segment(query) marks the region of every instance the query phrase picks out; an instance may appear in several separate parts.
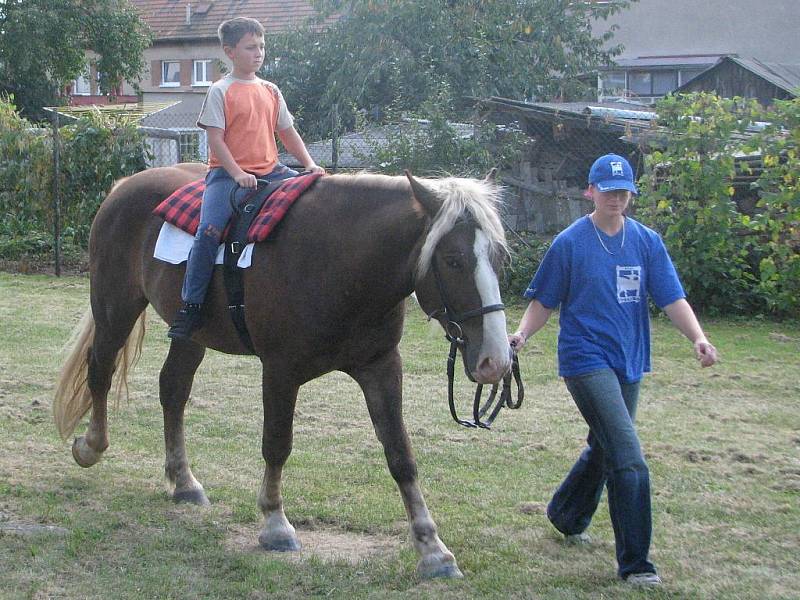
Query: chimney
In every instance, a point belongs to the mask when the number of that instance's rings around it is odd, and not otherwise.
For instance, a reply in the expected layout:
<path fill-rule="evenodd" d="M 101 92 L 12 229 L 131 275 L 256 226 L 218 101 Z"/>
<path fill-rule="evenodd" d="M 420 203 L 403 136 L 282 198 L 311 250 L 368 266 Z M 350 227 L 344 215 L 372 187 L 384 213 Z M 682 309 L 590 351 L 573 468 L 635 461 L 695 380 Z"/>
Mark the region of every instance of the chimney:
<path fill-rule="evenodd" d="M 191 18 L 192 14 L 191 5 L 190 3 L 187 3 L 186 8 L 186 25 L 189 26 L 191 25 Z"/>

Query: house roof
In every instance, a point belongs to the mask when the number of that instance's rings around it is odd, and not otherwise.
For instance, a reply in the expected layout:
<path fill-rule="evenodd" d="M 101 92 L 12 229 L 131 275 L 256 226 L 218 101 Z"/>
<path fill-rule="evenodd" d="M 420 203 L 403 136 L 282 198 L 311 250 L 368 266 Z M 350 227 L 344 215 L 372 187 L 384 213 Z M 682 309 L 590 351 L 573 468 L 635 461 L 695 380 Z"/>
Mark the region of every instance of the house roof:
<path fill-rule="evenodd" d="M 150 27 L 157 41 L 166 41 L 216 38 L 218 25 L 223 21 L 234 17 L 243 16 L 251 17 L 261 22 L 268 34 L 284 31 L 316 14 L 309 1 L 303 0 L 128 0 Z"/>
<path fill-rule="evenodd" d="M 796 97 L 800 95 L 800 64 L 784 64 L 763 62 L 754 58 L 743 58 L 732 56 L 727 56 L 719 59 L 716 64 L 704 72 L 701 76 L 707 76 L 728 63 L 733 63 L 746 70 L 758 76 L 772 84 Z M 683 91 L 691 81 L 675 89 L 675 92 Z"/>
<path fill-rule="evenodd" d="M 645 56 L 633 58 L 624 58 L 615 59 L 613 64 L 600 68 L 601 71 L 620 69 L 655 68 L 663 67 L 664 68 L 706 68 L 715 64 L 722 55 L 718 54 L 712 55 L 683 55 L 661 56 Z"/>

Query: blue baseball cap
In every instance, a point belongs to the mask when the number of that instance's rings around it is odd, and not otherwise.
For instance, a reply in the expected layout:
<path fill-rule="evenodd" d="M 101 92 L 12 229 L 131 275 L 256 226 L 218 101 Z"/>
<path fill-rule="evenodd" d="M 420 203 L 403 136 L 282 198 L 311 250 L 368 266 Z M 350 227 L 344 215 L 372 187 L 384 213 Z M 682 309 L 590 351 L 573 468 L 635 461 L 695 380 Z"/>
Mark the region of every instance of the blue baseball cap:
<path fill-rule="evenodd" d="M 624 189 L 630 191 L 634 194 L 638 194 L 637 188 L 634 182 L 634 176 L 632 168 L 628 161 L 624 157 L 614 154 L 607 154 L 597 159 L 593 164 L 589 172 L 588 183 L 595 186 L 601 192 Z"/>

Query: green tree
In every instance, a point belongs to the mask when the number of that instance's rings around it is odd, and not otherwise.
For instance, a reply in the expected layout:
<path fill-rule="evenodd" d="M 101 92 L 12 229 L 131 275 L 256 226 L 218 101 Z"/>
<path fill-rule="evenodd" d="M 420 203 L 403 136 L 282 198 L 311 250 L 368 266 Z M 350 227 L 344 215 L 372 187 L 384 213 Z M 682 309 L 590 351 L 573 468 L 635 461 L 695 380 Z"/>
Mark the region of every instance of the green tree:
<path fill-rule="evenodd" d="M 630 5 L 629 0 L 612 0 L 604 3 L 567 0 L 497 0 L 490 2 L 479 0 L 315 0 L 314 5 L 320 12 L 319 20 L 302 31 L 271 37 L 269 50 L 279 61 L 269 67 L 267 75 L 279 82 L 297 112 L 307 120 L 303 129 L 328 131 L 332 106 L 336 105 L 346 125 L 352 125 L 359 110 L 368 117 L 380 118 L 389 105 L 396 109 L 415 110 L 445 87 L 452 91 L 456 110 L 472 106 L 471 98 L 495 95 L 513 98 L 543 100 L 576 96 L 588 88 L 580 76 L 607 62 L 621 51 L 620 47 L 605 48 L 614 33 L 597 25 L 609 16 Z"/>
<path fill-rule="evenodd" d="M 0 0 L 0 92 L 13 95 L 23 114 L 32 118 L 41 118 L 41 106 L 57 103 L 58 93 L 67 83 L 88 70 L 88 51 L 96 52 L 96 68 L 100 75 L 100 89 L 107 94 L 119 86 L 123 80 L 136 81 L 144 68 L 143 52 L 151 42 L 150 31 L 127 0 Z"/>

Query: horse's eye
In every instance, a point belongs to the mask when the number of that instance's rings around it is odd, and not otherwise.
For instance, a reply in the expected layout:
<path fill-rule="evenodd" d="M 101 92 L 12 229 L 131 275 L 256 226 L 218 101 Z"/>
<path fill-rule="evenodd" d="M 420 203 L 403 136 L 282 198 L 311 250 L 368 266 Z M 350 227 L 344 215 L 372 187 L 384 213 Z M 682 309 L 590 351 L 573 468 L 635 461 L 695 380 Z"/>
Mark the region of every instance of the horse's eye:
<path fill-rule="evenodd" d="M 462 268 L 462 264 L 460 260 L 456 257 L 445 257 L 445 262 L 448 267 L 452 269 L 459 270 Z"/>

